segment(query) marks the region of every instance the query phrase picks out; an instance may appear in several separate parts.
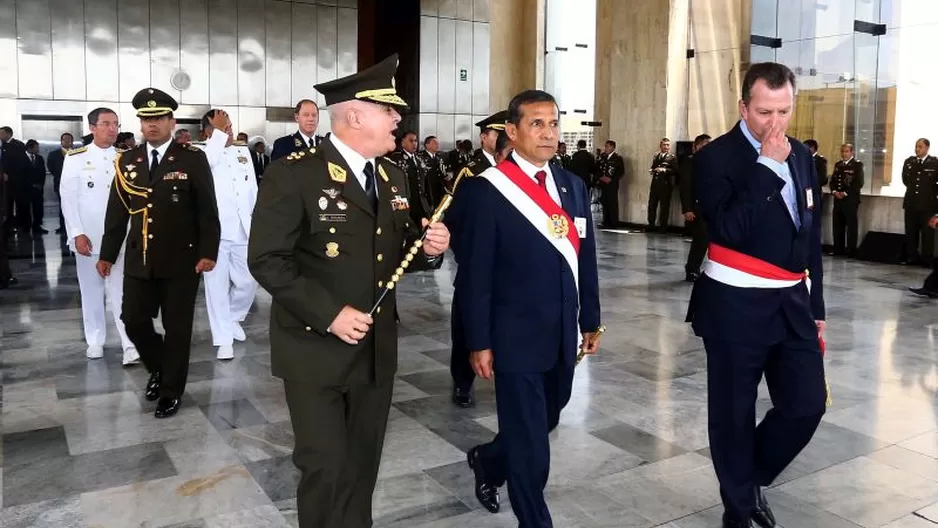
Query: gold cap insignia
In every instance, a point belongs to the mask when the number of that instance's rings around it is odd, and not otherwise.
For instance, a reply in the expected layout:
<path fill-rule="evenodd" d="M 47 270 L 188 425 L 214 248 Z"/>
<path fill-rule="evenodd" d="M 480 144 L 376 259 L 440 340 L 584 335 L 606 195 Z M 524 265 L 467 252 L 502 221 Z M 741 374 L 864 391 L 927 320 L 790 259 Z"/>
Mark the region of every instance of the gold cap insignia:
<path fill-rule="evenodd" d="M 331 179 L 336 182 L 341 183 L 346 183 L 347 174 L 345 170 L 341 167 L 335 164 L 330 162 L 328 165 L 328 169 Z"/>
<path fill-rule="evenodd" d="M 326 243 L 326 256 L 330 258 L 336 258 L 339 254 L 339 247 L 338 243 L 332 242 Z"/>
<path fill-rule="evenodd" d="M 147 106 L 151 108 L 153 108 L 157 106 L 157 105 L 156 101 L 152 100 L 148 100 L 150 101 L 147 101 Z"/>

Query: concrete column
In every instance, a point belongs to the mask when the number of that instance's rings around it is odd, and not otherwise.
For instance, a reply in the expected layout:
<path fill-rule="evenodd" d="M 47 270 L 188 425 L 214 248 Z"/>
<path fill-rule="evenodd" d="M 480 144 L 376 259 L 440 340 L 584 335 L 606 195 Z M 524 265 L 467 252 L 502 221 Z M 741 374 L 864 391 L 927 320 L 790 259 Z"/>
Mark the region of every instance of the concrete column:
<path fill-rule="evenodd" d="M 647 203 L 651 178 L 648 169 L 661 137 L 669 137 L 673 142 L 692 139 L 699 133 L 722 134 L 735 122 L 740 80 L 749 55 L 750 0 L 646 0 L 642 2 L 624 2 L 620 0 L 597 0 L 597 61 L 595 118 L 603 123 L 594 141 L 598 147 L 607 139 L 615 140 L 626 163 L 626 175 L 620 187 L 620 221 L 643 224 L 647 221 Z M 672 225 L 681 225 L 679 197 L 676 191 L 672 201 Z M 695 48 L 695 59 L 686 59 L 687 51 Z"/>
<path fill-rule="evenodd" d="M 523 90 L 543 87 L 544 73 L 545 31 L 545 0 L 497 0 L 490 3 L 491 16 L 490 113 L 506 108 L 512 96 Z"/>

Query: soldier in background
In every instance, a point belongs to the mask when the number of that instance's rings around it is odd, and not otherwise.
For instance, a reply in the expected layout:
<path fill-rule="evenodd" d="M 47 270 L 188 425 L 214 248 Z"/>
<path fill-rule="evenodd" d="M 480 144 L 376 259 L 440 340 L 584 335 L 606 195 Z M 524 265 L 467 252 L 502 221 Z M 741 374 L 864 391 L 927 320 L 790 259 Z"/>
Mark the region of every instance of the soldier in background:
<path fill-rule="evenodd" d="M 808 139 L 804 143 L 812 154 L 817 175 L 817 183 L 818 189 L 823 189 L 824 186 L 828 185 L 829 180 L 828 173 L 828 160 L 818 152 L 819 146 L 816 140 L 812 139 Z M 821 202 L 816 209 L 818 219 L 822 218 L 826 201 L 826 196 L 821 192 Z"/>
<path fill-rule="evenodd" d="M 220 242 L 220 227 L 212 176 L 205 154 L 192 145 L 171 142 L 172 132 L 176 124 L 173 114 L 179 104 L 170 96 L 154 87 L 137 92 L 132 102 L 140 120 L 144 143 L 122 154 L 116 164 L 117 172 L 108 203 L 98 271 L 104 277 L 109 276 L 126 239 L 122 317 L 129 337 L 136 347 L 150 375 L 145 391 L 147 401 L 159 400 L 155 413 L 156 419 L 170 417 L 178 412 L 187 380 L 195 303 L 201 273 L 211 271 L 215 266 Z M 161 314 L 165 336 L 154 331 L 153 316 Z"/>
<path fill-rule="evenodd" d="M 182 128 L 177 130 L 174 135 L 174 141 L 178 144 L 186 144 L 191 143 L 192 139 L 192 133 L 187 129 Z"/>
<path fill-rule="evenodd" d="M 845 143 L 841 148 L 842 159 L 836 163 L 830 181 L 830 189 L 834 199 L 833 214 L 833 256 L 842 256 L 855 257 L 858 239 L 858 209 L 861 199 L 861 190 L 864 184 L 864 176 L 863 163 L 854 158 L 855 150 L 853 144 Z"/>
<path fill-rule="evenodd" d="M 62 172 L 66 153 L 73 148 L 74 138 L 71 133 L 65 132 L 60 137 L 60 148 L 49 153 L 47 161 L 47 167 L 53 178 L 53 189 L 59 201 L 59 227 L 55 229 L 55 234 L 64 234 L 66 230 L 65 225 L 64 217 L 62 213 L 60 187 Z"/>
<path fill-rule="evenodd" d="M 670 139 L 662 138 L 659 144 L 659 151 L 654 157 L 649 171 L 652 176 L 648 206 L 648 221 L 649 231 L 654 231 L 656 224 L 661 232 L 666 232 L 669 225 L 670 207 L 674 184 L 677 174 L 678 165 L 676 157 L 670 151 Z"/>
<path fill-rule="evenodd" d="M 109 275 L 103 276 L 98 273 L 97 266 L 102 248 L 106 209 L 114 180 L 114 162 L 117 152 L 113 146 L 119 127 L 118 115 L 112 109 L 102 107 L 92 110 L 87 116 L 93 139 L 90 144 L 68 152 L 61 170 L 60 199 L 65 222 L 69 248 L 76 253 L 76 270 L 79 284 L 84 334 L 87 346 L 86 356 L 89 360 L 103 358 L 106 339 L 106 312 L 108 307 L 114 319 L 123 350 L 123 366 L 135 364 L 139 361 L 138 351 L 127 335 L 121 316 L 124 270 L 124 248 L 120 247 Z"/>
<path fill-rule="evenodd" d="M 623 158 L 616 152 L 617 144 L 612 140 L 606 140 L 604 147 L 604 151 L 599 163 L 597 184 L 602 193 L 601 198 L 603 213 L 603 228 L 616 228 L 619 224 L 619 189 L 620 183 L 625 173 L 625 166 Z"/>
<path fill-rule="evenodd" d="M 710 142 L 711 138 L 708 134 L 701 134 L 694 139 L 692 153 L 680 166 L 680 194 L 684 218 L 691 228 L 692 239 L 685 267 L 685 281 L 694 283 L 699 276 L 702 263 L 707 251 L 708 243 L 705 224 L 698 207 L 694 184 L 693 156 L 702 148 Z"/>
<path fill-rule="evenodd" d="M 220 235 L 221 239 L 215 268 L 204 275 L 206 303 L 213 343 L 218 348 L 216 357 L 220 360 L 230 360 L 234 358 L 233 341 L 245 341 L 246 337 L 240 323 L 245 319 L 254 300 L 257 285 L 247 266 L 248 237 L 251 229 L 251 219 L 257 196 L 258 188 L 253 165 L 247 145 L 232 142 L 231 122 L 227 113 L 221 110 L 211 110 L 202 117 L 201 128 L 205 142 L 200 145 L 211 167 L 221 230 Z"/>
<path fill-rule="evenodd" d="M 475 163 L 474 173 L 478 174 L 488 168 L 496 165 L 495 155 L 496 151 L 496 144 L 499 132 L 505 130 L 505 123 L 507 119 L 507 111 L 502 110 L 476 123 L 480 130 L 480 136 L 481 147 L 473 153 L 472 159 Z"/>
<path fill-rule="evenodd" d="M 296 104 L 294 111 L 294 118 L 298 127 L 298 131 L 291 135 L 283 136 L 275 140 L 270 157 L 272 161 L 294 152 L 316 148 L 322 140 L 321 136 L 316 135 L 319 121 L 319 108 L 313 100 L 303 99 Z"/>
<path fill-rule="evenodd" d="M 430 217 L 434 209 L 430 197 L 428 181 L 427 168 L 424 164 L 422 158 L 417 156 L 417 147 L 418 141 L 416 132 L 406 130 L 401 137 L 400 148 L 392 153 L 387 157 L 392 161 L 407 175 L 408 186 L 410 195 L 410 214 L 414 225 L 419 225 L 420 219 Z"/>
<path fill-rule="evenodd" d="M 445 187 L 447 172 L 447 167 L 439 151 L 440 149 L 439 142 L 436 136 L 431 135 L 424 139 L 424 149 L 417 154 L 427 169 L 427 177 L 429 193 L 429 197 L 431 205 L 439 203 L 442 199 L 445 192 Z"/>
<path fill-rule="evenodd" d="M 569 169 L 571 162 L 571 156 L 567 154 L 567 148 L 566 143 L 562 141 L 558 143 L 558 149 L 556 154 L 552 161 L 554 163 L 562 168 Z"/>
<path fill-rule="evenodd" d="M 915 145 L 915 155 L 906 159 L 903 165 L 902 180 L 906 188 L 903 205 L 905 212 L 905 228 L 907 247 L 904 263 L 930 266 L 934 256 L 935 233 L 929 227 L 929 223 L 938 205 L 938 159 L 928 154 L 930 143 L 927 138 L 919 138 Z M 921 254 L 918 250 L 921 241 Z"/>

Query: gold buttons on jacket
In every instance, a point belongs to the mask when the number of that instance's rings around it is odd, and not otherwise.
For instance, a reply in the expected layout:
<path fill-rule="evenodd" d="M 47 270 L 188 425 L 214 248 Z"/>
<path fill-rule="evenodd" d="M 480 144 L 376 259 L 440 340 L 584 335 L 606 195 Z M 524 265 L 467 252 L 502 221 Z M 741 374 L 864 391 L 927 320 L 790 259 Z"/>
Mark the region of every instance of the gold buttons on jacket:
<path fill-rule="evenodd" d="M 381 312 L 381 307 L 378 307 L 377 309 L 377 313 L 380 314 Z"/>
<path fill-rule="evenodd" d="M 153 221 L 153 219 L 152 218 L 148 218 L 148 223 L 152 223 Z"/>
<path fill-rule="evenodd" d="M 336 229 L 333 227 L 332 226 L 329 230 L 330 235 L 331 234 L 335 234 L 336 233 Z"/>
<path fill-rule="evenodd" d="M 377 288 L 382 288 L 384 284 L 383 281 L 378 281 L 377 285 L 379 287 Z"/>
<path fill-rule="evenodd" d="M 306 326 L 305 329 L 308 332 L 312 331 L 312 328 L 310 326 Z"/>
<path fill-rule="evenodd" d="M 148 239 L 152 239 L 154 238 L 153 234 L 149 234 L 148 237 Z"/>
<path fill-rule="evenodd" d="M 379 253 L 376 258 L 378 262 L 382 262 L 383 260 L 383 255 Z"/>
<path fill-rule="evenodd" d="M 382 234 L 382 228 L 380 227 L 378 227 L 376 231 L 377 236 Z"/>

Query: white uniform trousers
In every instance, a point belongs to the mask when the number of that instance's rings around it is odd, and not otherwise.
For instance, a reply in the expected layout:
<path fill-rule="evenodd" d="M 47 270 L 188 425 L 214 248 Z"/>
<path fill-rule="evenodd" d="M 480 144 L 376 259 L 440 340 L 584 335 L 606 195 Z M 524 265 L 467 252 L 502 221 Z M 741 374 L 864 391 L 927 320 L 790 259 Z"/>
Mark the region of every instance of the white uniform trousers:
<path fill-rule="evenodd" d="M 238 243 L 221 239 L 215 268 L 210 272 L 204 273 L 204 285 L 208 315 L 214 346 L 231 346 L 233 342 L 233 324 L 244 320 L 254 300 L 257 288 L 257 284 L 248 268 L 247 261 L 248 243 Z"/>
<path fill-rule="evenodd" d="M 88 346 L 104 346 L 106 339 L 106 320 L 105 299 L 113 317 L 121 340 L 122 350 L 135 346 L 127 336 L 123 322 L 120 317 L 123 291 L 124 256 L 122 251 L 111 269 L 110 276 L 102 278 L 95 267 L 100 257 L 95 254 L 88 256 L 76 254 L 76 265 L 80 291 L 85 339 Z"/>

